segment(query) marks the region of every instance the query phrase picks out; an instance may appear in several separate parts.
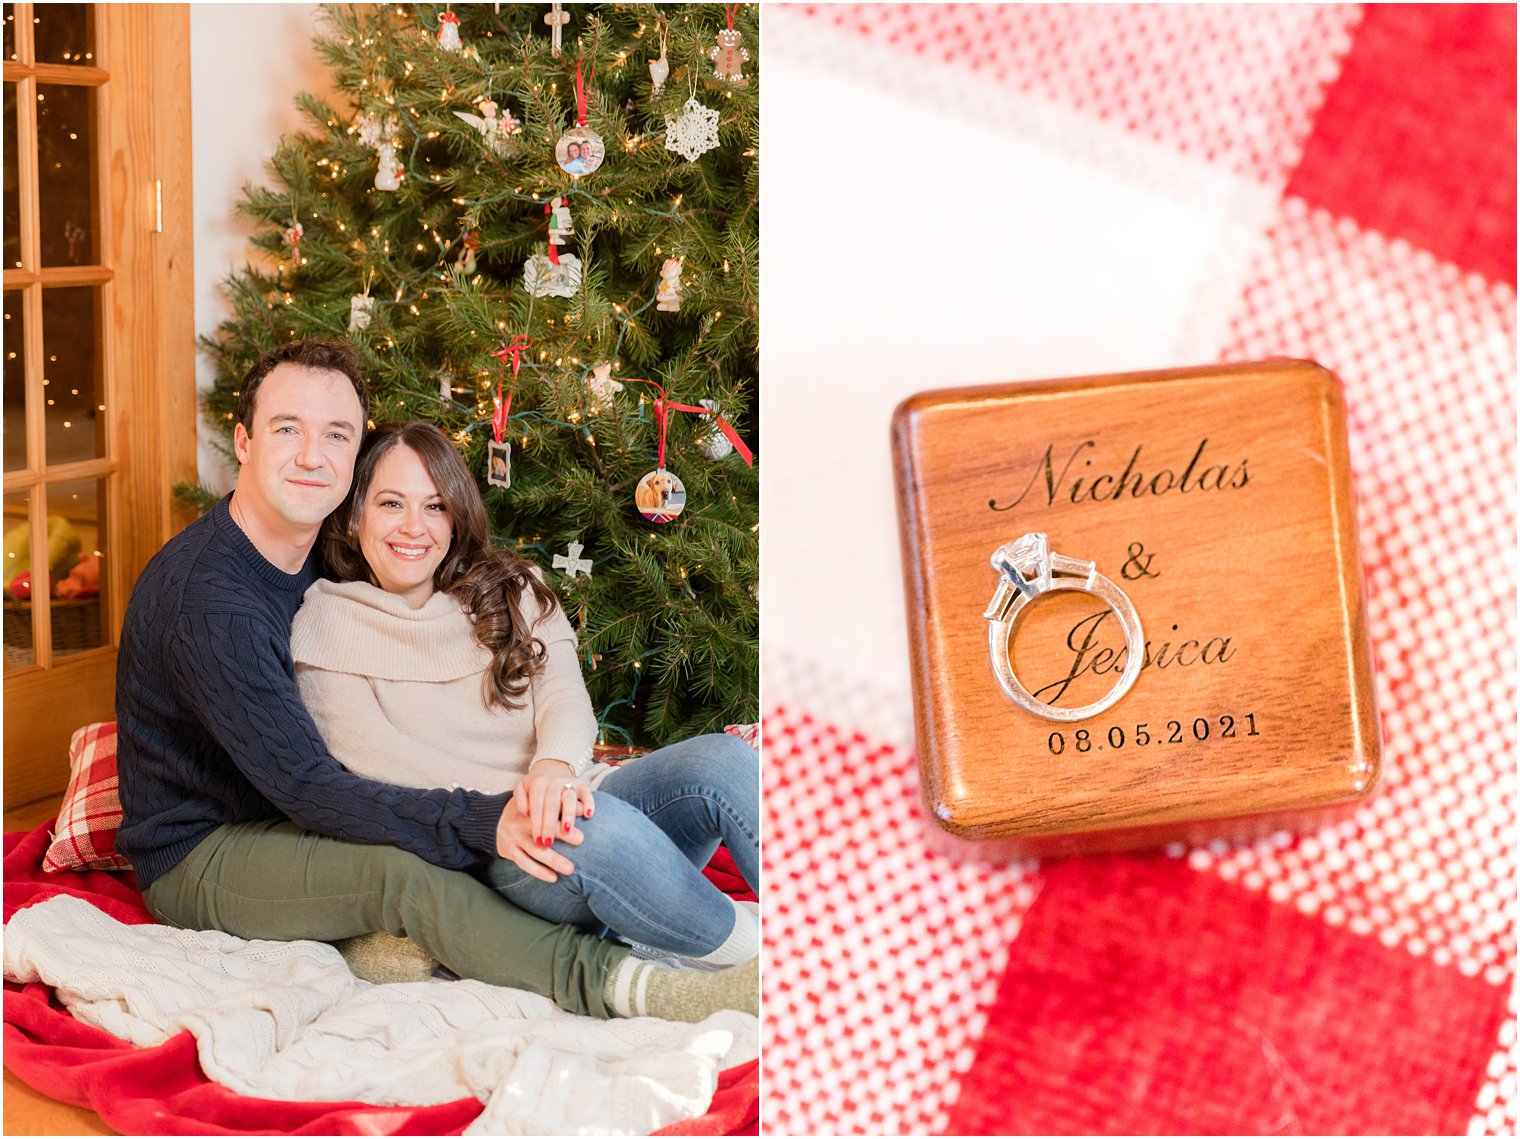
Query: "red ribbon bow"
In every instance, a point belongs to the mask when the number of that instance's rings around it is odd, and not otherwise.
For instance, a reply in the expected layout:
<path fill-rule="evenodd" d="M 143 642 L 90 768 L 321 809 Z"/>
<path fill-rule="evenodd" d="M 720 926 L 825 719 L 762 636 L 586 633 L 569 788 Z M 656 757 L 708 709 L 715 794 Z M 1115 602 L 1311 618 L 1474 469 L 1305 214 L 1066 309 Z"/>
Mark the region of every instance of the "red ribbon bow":
<path fill-rule="evenodd" d="M 503 441 L 510 410 L 513 391 L 508 390 L 503 399 L 502 376 L 500 373 L 494 398 L 495 408 L 492 423 L 494 441 L 499 443 Z M 511 356 L 512 374 L 515 382 L 520 366 L 521 352 L 532 345 L 531 337 L 525 334 L 516 334 L 510 342 L 491 355 L 505 364 L 507 357 Z"/>
<path fill-rule="evenodd" d="M 684 405 L 670 400 L 662 386 L 652 380 L 627 378 L 621 382 L 649 384 L 658 391 L 659 395 L 654 401 L 654 411 L 658 434 L 658 467 L 663 469 L 665 465 L 668 411 L 679 411 L 697 414 L 711 418 L 747 464 L 753 467 L 753 454 L 729 422 L 712 410 L 699 406 Z"/>
<path fill-rule="evenodd" d="M 445 11 L 439 15 L 438 20 L 442 23 L 451 23 L 457 26 L 460 22 L 458 17 L 453 11 Z"/>

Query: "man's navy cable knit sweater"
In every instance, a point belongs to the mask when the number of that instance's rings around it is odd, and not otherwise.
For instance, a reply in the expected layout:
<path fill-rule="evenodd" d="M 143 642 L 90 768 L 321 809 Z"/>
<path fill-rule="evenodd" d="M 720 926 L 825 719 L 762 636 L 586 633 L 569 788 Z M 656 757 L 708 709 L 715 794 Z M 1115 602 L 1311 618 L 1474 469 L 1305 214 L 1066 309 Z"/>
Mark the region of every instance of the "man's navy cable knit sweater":
<path fill-rule="evenodd" d="M 229 515 L 230 495 L 168 543 L 150 562 L 135 585 L 123 626 L 117 679 L 118 759 L 123 818 L 116 846 L 133 864 L 140 889 L 149 886 L 221 824 L 284 816 L 309 830 L 358 842 L 398 846 L 443 867 L 462 869 L 495 852 L 495 827 L 509 797 L 457 790 L 414 790 L 362 779 L 347 772 L 329 753 L 299 697 L 289 645 L 292 618 L 315 575 L 313 559 L 298 574 L 286 574 L 263 557 Z"/>

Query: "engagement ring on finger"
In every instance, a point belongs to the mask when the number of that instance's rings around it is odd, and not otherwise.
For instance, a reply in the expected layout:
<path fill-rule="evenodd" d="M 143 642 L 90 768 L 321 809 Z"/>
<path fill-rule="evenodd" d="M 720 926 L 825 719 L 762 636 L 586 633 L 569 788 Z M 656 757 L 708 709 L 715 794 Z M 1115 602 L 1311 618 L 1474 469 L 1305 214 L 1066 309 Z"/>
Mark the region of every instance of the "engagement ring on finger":
<path fill-rule="evenodd" d="M 577 789 L 576 783 L 567 781 L 563 785 L 563 790 L 572 791 Z"/>
<path fill-rule="evenodd" d="M 997 589 L 983 617 L 989 621 L 988 644 L 993 671 L 1005 693 L 1021 708 L 1050 721 L 1071 722 L 1093 717 L 1117 703 L 1134 684 L 1144 663 L 1144 639 L 1139 619 L 1129 598 L 1120 588 L 1095 570 L 1095 564 L 1052 553 L 1045 533 L 1030 533 L 998 548 L 989 560 L 1000 576 Z M 1126 662 L 1121 676 L 1110 692 L 1098 701 L 1075 708 L 1058 708 L 1035 699 L 1014 674 L 1011 659 L 1011 645 L 1018 620 L 1032 601 L 1044 593 L 1062 590 L 1085 592 L 1107 604 L 1116 614 L 1126 639 Z"/>

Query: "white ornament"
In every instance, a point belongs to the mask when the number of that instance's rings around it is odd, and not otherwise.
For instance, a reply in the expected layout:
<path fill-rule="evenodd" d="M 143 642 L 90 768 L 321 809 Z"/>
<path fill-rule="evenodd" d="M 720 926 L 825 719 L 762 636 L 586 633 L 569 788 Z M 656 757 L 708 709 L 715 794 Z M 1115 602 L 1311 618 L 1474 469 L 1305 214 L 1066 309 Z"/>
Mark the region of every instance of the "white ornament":
<path fill-rule="evenodd" d="M 663 85 L 669 74 L 669 63 L 663 45 L 661 56 L 657 59 L 649 61 L 649 67 L 653 92 L 657 93 L 662 89 Z"/>
<path fill-rule="evenodd" d="M 439 24 L 437 43 L 440 49 L 452 52 L 458 52 L 462 50 L 463 46 L 459 31 L 459 18 L 453 11 L 445 11 L 438 16 Z"/>
<path fill-rule="evenodd" d="M 598 400 L 610 401 L 615 394 L 624 389 L 624 385 L 612 379 L 610 375 L 612 364 L 605 362 L 599 362 L 593 366 L 593 376 L 586 381 L 588 388 Z"/>
<path fill-rule="evenodd" d="M 682 261 L 675 258 L 666 258 L 660 270 L 661 280 L 657 288 L 657 303 L 656 307 L 658 311 L 679 311 L 682 298 L 680 277 L 682 270 Z"/>
<path fill-rule="evenodd" d="M 562 30 L 569 20 L 569 14 L 563 11 L 561 3 L 556 0 L 551 5 L 551 12 L 545 15 L 544 22 L 551 28 L 551 39 L 552 55 L 556 58 L 560 57 L 562 48 Z"/>
<path fill-rule="evenodd" d="M 570 542 L 567 547 L 567 555 L 556 554 L 552 558 L 552 568 L 564 569 L 568 577 L 574 578 L 578 573 L 590 578 L 593 565 L 591 559 L 582 559 L 580 555 L 583 549 L 583 544 L 579 542 Z"/>
<path fill-rule="evenodd" d="M 510 158 L 516 151 L 516 140 L 512 137 L 522 129 L 508 110 L 503 117 L 498 118 L 498 106 L 493 100 L 485 99 L 480 102 L 481 116 L 459 111 L 454 112 L 457 117 L 474 127 L 485 141 L 488 148 L 500 158 Z"/>
<path fill-rule="evenodd" d="M 694 98 L 689 98 L 678 117 L 666 116 L 666 149 L 679 153 L 689 161 L 695 161 L 703 154 L 719 145 L 718 128 L 719 112 L 706 107 Z"/>
<path fill-rule="evenodd" d="M 708 431 L 697 438 L 695 444 L 699 452 L 711 461 L 721 461 L 735 450 L 733 444 L 716 424 L 712 424 Z M 720 407 L 716 400 L 700 399 L 698 403 L 716 416 L 722 413 Z"/>
<path fill-rule="evenodd" d="M 533 297 L 547 296 L 572 297 L 579 291 L 581 278 L 581 261 L 573 254 L 562 254 L 556 266 L 544 253 L 532 255 L 524 264 L 523 286 Z"/>
<path fill-rule="evenodd" d="M 367 329 L 372 322 L 375 298 L 367 294 L 351 296 L 350 314 L 348 324 L 348 331 L 352 333 Z"/>
<path fill-rule="evenodd" d="M 401 127 L 399 118 L 393 115 L 383 119 L 370 112 L 363 112 L 356 121 L 358 142 L 373 149 L 378 149 L 384 140 L 393 139 Z"/>
<path fill-rule="evenodd" d="M 397 161 L 393 144 L 385 142 L 378 147 L 379 163 L 374 182 L 375 189 L 385 191 L 397 191 L 404 176 L 404 169 Z"/>
<path fill-rule="evenodd" d="M 452 402 L 453 396 L 453 375 L 449 368 L 441 367 L 434 371 L 434 377 L 438 382 L 440 399 L 446 402 Z"/>

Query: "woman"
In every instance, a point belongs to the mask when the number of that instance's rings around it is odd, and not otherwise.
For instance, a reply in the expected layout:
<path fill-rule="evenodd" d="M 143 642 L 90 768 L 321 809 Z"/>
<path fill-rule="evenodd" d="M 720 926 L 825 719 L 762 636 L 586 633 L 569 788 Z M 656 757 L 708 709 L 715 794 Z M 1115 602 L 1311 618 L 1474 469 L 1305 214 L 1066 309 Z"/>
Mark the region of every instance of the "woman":
<path fill-rule="evenodd" d="M 500 844 L 509 853 L 484 869 L 484 879 L 520 908 L 549 919 L 596 929 L 715 968 L 747 961 L 758 953 L 758 919 L 707 881 L 700 871 L 722 841 L 752 889 L 758 885 L 758 764 L 752 747 L 728 735 L 708 735 L 663 748 L 616 768 L 592 761 L 597 725 L 579 670 L 574 631 L 536 567 L 515 553 L 491 550 L 483 500 L 460 455 L 436 426 L 415 422 L 375 428 L 362 445 L 349 498 L 328 520 L 322 538 L 331 576 L 310 589 L 292 629 L 292 648 L 302 695 L 334 756 L 357 775 L 409 786 L 460 786 L 489 793 L 514 792 Z"/>

